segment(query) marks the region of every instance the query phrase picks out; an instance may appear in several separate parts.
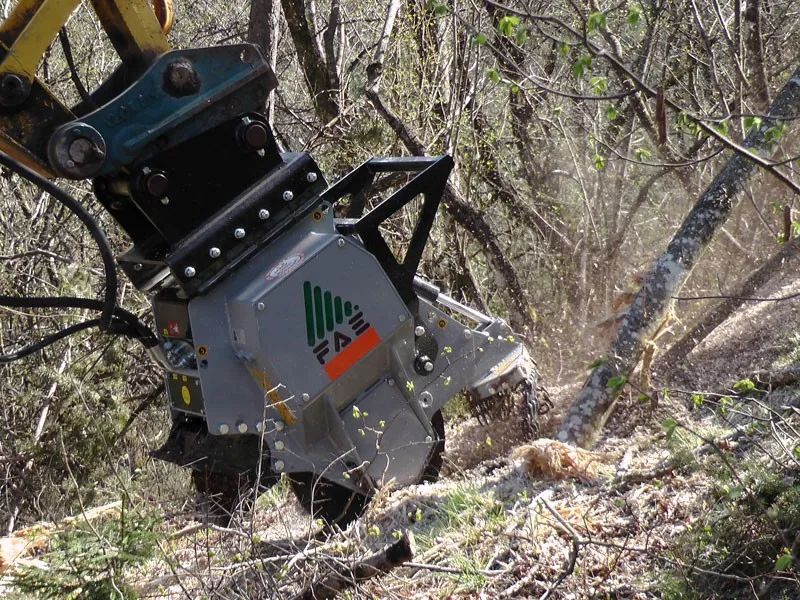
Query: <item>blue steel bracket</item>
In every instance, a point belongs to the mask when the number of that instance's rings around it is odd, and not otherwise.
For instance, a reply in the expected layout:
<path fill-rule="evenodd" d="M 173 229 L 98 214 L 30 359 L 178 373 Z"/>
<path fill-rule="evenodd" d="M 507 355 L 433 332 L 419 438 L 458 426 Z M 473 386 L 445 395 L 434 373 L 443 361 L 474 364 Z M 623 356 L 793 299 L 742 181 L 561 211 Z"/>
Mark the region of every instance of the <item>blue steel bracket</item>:
<path fill-rule="evenodd" d="M 53 169 L 61 176 L 74 179 L 113 175 L 135 162 L 139 162 L 189 139 L 242 113 L 262 111 L 268 94 L 277 86 L 276 77 L 256 46 L 248 44 L 172 51 L 164 54 L 127 90 L 105 105 L 82 118 L 59 127 L 53 135 L 48 146 L 48 158 Z"/>

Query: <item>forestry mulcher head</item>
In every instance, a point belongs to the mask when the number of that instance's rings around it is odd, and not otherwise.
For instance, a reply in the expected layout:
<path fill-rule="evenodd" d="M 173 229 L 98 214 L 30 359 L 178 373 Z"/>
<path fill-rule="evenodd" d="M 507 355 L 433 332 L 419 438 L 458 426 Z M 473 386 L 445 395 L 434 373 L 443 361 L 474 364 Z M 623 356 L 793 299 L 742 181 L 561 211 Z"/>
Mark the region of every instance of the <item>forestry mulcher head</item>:
<path fill-rule="evenodd" d="M 372 158 L 330 187 L 312 158 L 306 153 L 280 152 L 262 108 L 277 80 L 256 45 L 240 45 L 170 51 L 154 19 L 148 39 L 161 42 L 116 72 L 83 104 L 55 114 L 40 82 L 33 82 L 35 92 L 7 99 L 0 143 L 8 152 L 1 161 L 60 197 L 67 195 L 20 165 L 20 160 L 38 172 L 73 179 L 92 179 L 96 196 L 134 243 L 117 262 L 137 288 L 152 295 L 157 339 L 131 314 L 116 306 L 115 274 L 107 241 L 90 226 L 103 254 L 108 285 L 103 303 L 81 299 L 39 299 L 37 306 L 102 307 L 100 328 L 112 333 L 125 324 L 163 366 L 173 422 L 168 441 L 154 455 L 195 470 L 195 480 L 204 491 L 229 494 L 236 483 L 269 485 L 286 473 L 303 505 L 332 522 L 354 516 L 377 487 L 415 483 L 438 475 L 445 436 L 440 410 L 447 400 L 465 389 L 481 417 L 494 414 L 494 405 L 519 386 L 530 400 L 532 426 L 537 412 L 535 367 L 518 336 L 501 320 L 476 312 L 446 296 L 416 274 L 453 162 L 450 157 Z M 417 218 L 404 255 L 398 260 L 383 235 L 381 226 L 401 210 Z M 374 184 L 381 178 L 407 182 L 384 200 L 375 200 Z M 91 216 L 68 196 L 63 202 L 96 229 Z M 100 19 L 122 43 L 119 25 L 101 11 Z"/>

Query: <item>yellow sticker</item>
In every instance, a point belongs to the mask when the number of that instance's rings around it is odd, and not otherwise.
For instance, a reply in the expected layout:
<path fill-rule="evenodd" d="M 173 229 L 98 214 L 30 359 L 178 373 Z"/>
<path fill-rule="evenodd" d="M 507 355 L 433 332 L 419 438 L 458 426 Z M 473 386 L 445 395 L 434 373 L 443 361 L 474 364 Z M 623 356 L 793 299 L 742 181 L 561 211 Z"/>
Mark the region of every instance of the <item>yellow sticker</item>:
<path fill-rule="evenodd" d="M 178 375 L 174 373 L 172 373 L 172 379 L 174 380 L 178 380 Z"/>
<path fill-rule="evenodd" d="M 182 381 L 185 382 L 189 381 L 188 380 L 187 376 L 183 375 L 182 377 Z"/>
<path fill-rule="evenodd" d="M 181 395 L 183 400 L 186 405 L 190 405 L 191 401 L 191 395 L 189 390 L 187 386 L 183 385 L 181 389 Z"/>

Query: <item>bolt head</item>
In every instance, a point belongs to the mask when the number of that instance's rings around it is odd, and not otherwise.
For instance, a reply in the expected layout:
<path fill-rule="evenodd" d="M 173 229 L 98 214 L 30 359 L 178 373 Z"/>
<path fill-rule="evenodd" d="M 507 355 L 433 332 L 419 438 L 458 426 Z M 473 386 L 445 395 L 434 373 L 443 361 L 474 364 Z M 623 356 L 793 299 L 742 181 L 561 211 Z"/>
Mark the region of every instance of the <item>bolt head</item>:
<path fill-rule="evenodd" d="M 275 427 L 276 431 L 282 431 L 285 427 L 285 426 L 284 422 L 279 420 L 275 422 Z"/>
<path fill-rule="evenodd" d="M 151 171 L 145 174 L 143 169 L 143 174 L 145 175 L 144 184 L 145 189 L 150 196 L 159 197 L 163 196 L 167 193 L 169 186 L 169 181 L 166 174 L 158 171 L 154 172 Z"/>
<path fill-rule="evenodd" d="M 337 244 L 339 248 L 343 248 L 345 245 L 345 240 L 341 238 L 340 237 L 337 241 Z"/>
<path fill-rule="evenodd" d="M 234 237 L 237 239 L 241 239 L 245 237 L 246 233 L 244 229 L 242 228 L 236 228 L 234 232 Z"/>
<path fill-rule="evenodd" d="M 402 323 L 405 322 L 406 318 L 407 317 L 403 314 L 399 314 L 401 315 L 398 315 L 398 321 Z"/>
<path fill-rule="evenodd" d="M 262 421 L 258 421 L 255 426 L 257 432 L 262 433 L 264 430 L 264 424 Z"/>
<path fill-rule="evenodd" d="M 285 465 L 283 461 L 279 460 L 274 463 L 275 470 L 277 471 L 281 471 L 284 469 Z"/>
<path fill-rule="evenodd" d="M 221 250 L 217 247 L 213 247 L 209 249 L 209 256 L 214 259 L 219 258 L 221 255 Z"/>
<path fill-rule="evenodd" d="M 261 209 L 258 213 L 259 219 L 264 220 L 265 220 L 269 219 L 270 215 L 269 211 L 265 209 Z"/>
<path fill-rule="evenodd" d="M 423 326 L 416 326 L 414 331 L 415 335 L 415 336 L 420 337 L 425 334 L 425 330 Z"/>
<path fill-rule="evenodd" d="M 434 365 L 432 362 L 428 361 L 424 363 L 423 367 L 425 371 L 425 372 L 430 373 L 434 370 Z"/>
<path fill-rule="evenodd" d="M 274 445 L 275 450 L 279 450 L 277 451 L 283 450 L 285 446 L 283 441 L 277 440 Z"/>
<path fill-rule="evenodd" d="M 229 433 L 230 429 L 230 427 L 225 423 L 223 423 L 219 425 L 218 430 L 220 434 L 225 435 Z"/>
<path fill-rule="evenodd" d="M 247 432 L 248 431 L 248 427 L 247 423 L 243 422 L 240 422 L 237 426 L 238 431 L 243 434 Z"/>
<path fill-rule="evenodd" d="M 249 122 L 243 124 L 240 130 L 240 138 L 243 144 L 250 150 L 257 150 L 263 148 L 269 139 L 269 135 L 265 126 L 261 123 L 247 119 Z"/>
<path fill-rule="evenodd" d="M 283 192 L 282 196 L 284 201 L 288 202 L 294 199 L 294 195 L 292 191 L 288 190 L 287 190 Z"/>
<path fill-rule="evenodd" d="M 387 384 L 389 387 L 393 387 L 395 384 L 395 383 L 394 379 L 390 378 L 387 380 Z"/>
<path fill-rule="evenodd" d="M 433 440 L 434 439 L 430 436 L 426 436 L 426 438 L 425 438 L 427 443 L 431 443 Z"/>
<path fill-rule="evenodd" d="M 133 267 L 134 271 L 140 271 L 143 269 L 143 265 L 140 263 L 136 263 Z"/>
<path fill-rule="evenodd" d="M 163 197 L 162 199 L 161 197 L 160 203 L 165 206 L 169 204 L 169 202 L 170 202 L 168 197 Z"/>
<path fill-rule="evenodd" d="M 465 339 L 469 339 L 472 337 L 472 333 L 471 330 L 467 329 L 465 329 L 463 333 Z"/>
<path fill-rule="evenodd" d="M 193 278 L 196 274 L 196 269 L 191 266 L 187 266 L 184 271 L 184 275 L 188 278 Z"/>
<path fill-rule="evenodd" d="M 265 303 L 263 302 L 258 302 L 256 306 L 257 310 L 260 311 L 264 311 L 265 309 Z"/>
<path fill-rule="evenodd" d="M 310 397 L 308 393 L 303 393 L 301 396 L 301 397 L 304 402 L 308 402 L 310 399 Z"/>
<path fill-rule="evenodd" d="M 318 177 L 318 175 L 314 172 L 310 172 L 306 175 L 306 179 L 309 183 L 313 183 L 317 181 Z"/>

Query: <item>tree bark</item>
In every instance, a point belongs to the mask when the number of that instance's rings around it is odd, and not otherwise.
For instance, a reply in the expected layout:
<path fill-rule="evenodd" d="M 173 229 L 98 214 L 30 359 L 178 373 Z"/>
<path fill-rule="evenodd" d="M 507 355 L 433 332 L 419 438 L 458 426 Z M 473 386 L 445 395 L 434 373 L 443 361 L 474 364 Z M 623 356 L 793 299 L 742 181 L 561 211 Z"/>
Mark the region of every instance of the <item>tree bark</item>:
<path fill-rule="evenodd" d="M 247 41 L 260 47 L 268 64 L 272 70 L 276 71 L 279 36 L 279 4 L 272 0 L 251 0 L 247 37 Z M 274 119 L 274 90 L 272 90 L 267 99 L 265 109 L 265 115 L 271 125 Z"/>
<path fill-rule="evenodd" d="M 695 263 L 717 230 L 729 216 L 735 198 L 755 170 L 756 164 L 745 155 L 737 153 L 730 158 L 692 209 L 660 258 L 631 305 L 630 311 L 620 326 L 605 361 L 592 371 L 560 426 L 557 436 L 560 441 L 587 447 L 593 444 L 613 408 L 622 386 L 619 377 L 628 378 L 636 366 L 650 337 L 659 329 L 668 316 L 674 294 L 685 281 Z M 790 119 L 800 113 L 800 68 L 798 68 L 770 106 L 769 117 L 745 139 L 745 146 L 752 151 L 769 150 L 766 131 L 781 118 Z"/>

